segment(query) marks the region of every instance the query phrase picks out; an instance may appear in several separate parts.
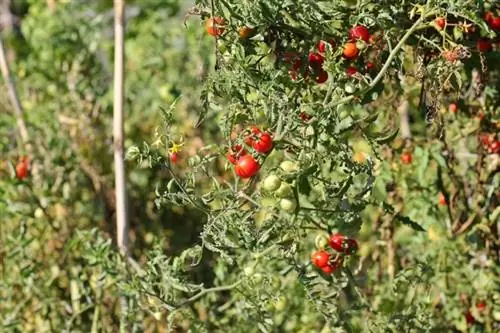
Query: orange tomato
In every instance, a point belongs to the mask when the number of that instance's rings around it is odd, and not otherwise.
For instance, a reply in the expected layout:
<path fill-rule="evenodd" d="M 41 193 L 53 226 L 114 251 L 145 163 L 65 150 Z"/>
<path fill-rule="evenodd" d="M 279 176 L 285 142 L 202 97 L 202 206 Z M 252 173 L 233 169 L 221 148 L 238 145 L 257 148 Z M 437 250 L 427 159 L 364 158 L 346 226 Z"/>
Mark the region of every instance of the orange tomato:
<path fill-rule="evenodd" d="M 356 43 L 349 42 L 344 45 L 343 53 L 344 57 L 348 59 L 352 59 L 356 58 L 359 52 L 358 47 L 357 49 Z"/>
<path fill-rule="evenodd" d="M 225 22 L 223 18 L 219 17 L 213 17 L 215 18 L 210 18 L 205 21 L 205 29 L 208 34 L 215 37 L 216 36 L 220 36 L 225 30 Z"/>

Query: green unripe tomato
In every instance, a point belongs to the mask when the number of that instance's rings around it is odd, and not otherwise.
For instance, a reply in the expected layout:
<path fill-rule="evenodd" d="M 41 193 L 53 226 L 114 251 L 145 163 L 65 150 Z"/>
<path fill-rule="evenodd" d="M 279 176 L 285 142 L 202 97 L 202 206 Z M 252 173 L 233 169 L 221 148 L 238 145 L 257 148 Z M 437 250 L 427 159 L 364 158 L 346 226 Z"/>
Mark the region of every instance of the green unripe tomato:
<path fill-rule="evenodd" d="M 299 167 L 297 163 L 290 161 L 284 161 L 280 164 L 280 168 L 285 172 L 288 173 L 294 173 L 298 171 L 299 169 Z"/>
<path fill-rule="evenodd" d="M 244 273 L 245 275 L 250 277 L 254 275 L 254 269 L 253 265 L 249 265 L 244 268 Z"/>
<path fill-rule="evenodd" d="M 285 309 L 287 305 L 287 301 L 285 297 L 284 296 L 280 296 L 278 299 L 278 300 L 275 301 L 274 306 L 277 311 L 281 311 L 285 310 Z"/>
<path fill-rule="evenodd" d="M 280 186 L 275 192 L 276 196 L 277 196 L 280 198 L 285 198 L 290 196 L 293 194 L 293 190 L 289 183 L 285 183 L 287 182 L 282 182 Z"/>
<path fill-rule="evenodd" d="M 281 279 L 279 277 L 273 276 L 270 282 L 270 284 L 272 289 L 275 290 L 281 289 L 282 283 Z"/>
<path fill-rule="evenodd" d="M 315 239 L 315 242 L 316 248 L 320 249 L 324 249 L 328 244 L 328 237 L 324 234 L 318 234 Z"/>
<path fill-rule="evenodd" d="M 253 276 L 254 281 L 259 284 L 262 283 L 262 282 L 264 278 L 263 274 L 259 273 L 255 273 Z"/>
<path fill-rule="evenodd" d="M 356 90 L 356 87 L 353 85 L 349 83 L 346 83 L 344 87 L 345 92 L 349 94 L 353 94 Z"/>
<path fill-rule="evenodd" d="M 279 189 L 282 183 L 279 177 L 275 175 L 270 175 L 264 179 L 263 183 L 263 187 L 266 191 L 273 192 Z"/>
<path fill-rule="evenodd" d="M 367 46 L 365 42 L 361 40 L 358 40 L 356 43 L 356 45 L 357 49 L 361 51 L 362 50 L 366 48 L 366 46 Z"/>
<path fill-rule="evenodd" d="M 281 209 L 287 212 L 294 212 L 297 206 L 297 204 L 295 200 L 294 199 L 290 199 L 284 198 L 285 199 L 281 199 L 280 204 Z"/>

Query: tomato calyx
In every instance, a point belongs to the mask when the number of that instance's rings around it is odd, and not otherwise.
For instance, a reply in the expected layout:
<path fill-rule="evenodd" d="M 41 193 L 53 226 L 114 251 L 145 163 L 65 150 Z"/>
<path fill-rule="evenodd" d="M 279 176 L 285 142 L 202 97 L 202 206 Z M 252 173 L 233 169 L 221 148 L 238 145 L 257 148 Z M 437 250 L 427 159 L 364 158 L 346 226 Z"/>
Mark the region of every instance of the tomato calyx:
<path fill-rule="evenodd" d="M 238 144 L 236 144 L 230 148 L 226 154 L 226 157 L 230 163 L 234 165 L 238 160 L 241 156 L 243 156 L 247 154 L 247 151 L 244 149 L 242 145 Z"/>

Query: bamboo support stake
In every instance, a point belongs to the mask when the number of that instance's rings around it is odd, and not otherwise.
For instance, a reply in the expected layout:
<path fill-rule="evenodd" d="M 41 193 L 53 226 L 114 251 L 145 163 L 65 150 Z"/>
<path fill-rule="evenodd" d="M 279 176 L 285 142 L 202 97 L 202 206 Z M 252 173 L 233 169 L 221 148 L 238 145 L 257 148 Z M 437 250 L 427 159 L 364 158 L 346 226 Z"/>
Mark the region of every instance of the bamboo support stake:
<path fill-rule="evenodd" d="M 115 0 L 114 5 L 115 17 L 114 24 L 115 38 L 114 61 L 114 92 L 113 115 L 114 160 L 115 170 L 116 215 L 117 237 L 117 244 L 121 252 L 128 256 L 128 228 L 127 207 L 124 153 L 124 128 L 123 124 L 124 118 L 124 25 L 124 14 L 125 0 Z"/>

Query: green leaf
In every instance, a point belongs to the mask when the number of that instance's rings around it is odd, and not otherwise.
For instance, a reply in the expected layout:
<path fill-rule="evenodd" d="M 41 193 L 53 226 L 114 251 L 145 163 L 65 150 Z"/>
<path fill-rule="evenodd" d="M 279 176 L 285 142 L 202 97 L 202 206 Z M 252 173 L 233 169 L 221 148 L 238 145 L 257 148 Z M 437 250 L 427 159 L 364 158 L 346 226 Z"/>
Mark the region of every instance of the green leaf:
<path fill-rule="evenodd" d="M 396 220 L 410 227 L 411 228 L 416 231 L 425 232 L 426 230 L 416 222 L 411 219 L 407 216 L 402 216 L 404 215 L 397 214 L 395 217 Z"/>
<path fill-rule="evenodd" d="M 383 144 L 388 143 L 395 139 L 397 135 L 399 132 L 399 128 L 398 128 L 391 133 L 385 136 L 383 136 L 376 138 L 372 139 L 376 142 L 380 144 Z"/>

